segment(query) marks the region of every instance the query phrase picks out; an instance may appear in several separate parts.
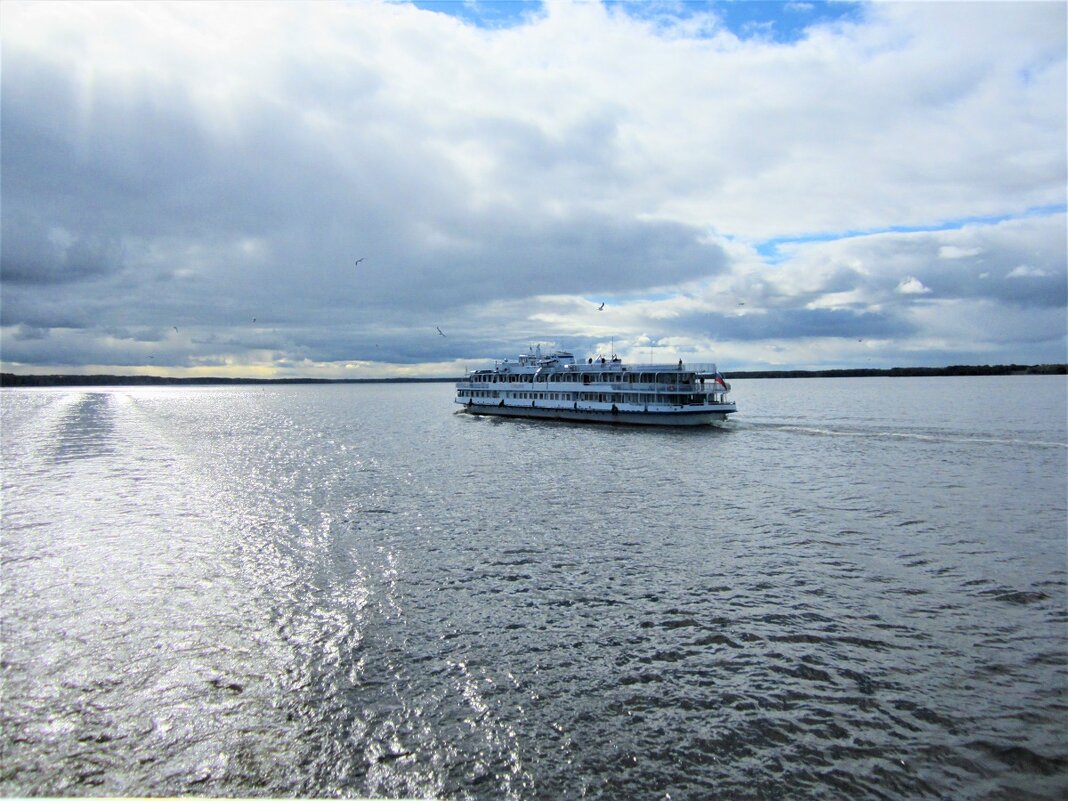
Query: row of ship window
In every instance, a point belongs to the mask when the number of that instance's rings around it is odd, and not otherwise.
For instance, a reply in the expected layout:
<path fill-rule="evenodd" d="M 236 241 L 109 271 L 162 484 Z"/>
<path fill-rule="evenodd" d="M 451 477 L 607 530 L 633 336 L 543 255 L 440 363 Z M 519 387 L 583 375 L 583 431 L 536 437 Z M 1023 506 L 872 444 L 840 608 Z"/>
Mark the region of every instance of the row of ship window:
<path fill-rule="evenodd" d="M 503 392 L 492 390 L 458 390 L 458 398 L 490 398 L 497 399 L 502 397 L 514 400 L 552 400 L 571 401 L 635 403 L 653 403 L 667 399 L 663 396 L 643 393 L 591 393 L 537 392 Z M 699 393 L 691 395 L 670 395 L 671 401 L 678 403 L 701 403 L 714 397 Z"/>
<path fill-rule="evenodd" d="M 684 375 L 680 380 L 678 374 L 672 373 L 663 374 L 653 373 L 581 373 L 583 381 L 579 381 L 580 374 L 568 373 L 554 373 L 537 376 L 518 374 L 513 375 L 492 373 L 480 375 L 476 373 L 471 375 L 470 380 L 476 383 L 559 383 L 627 383 L 646 384 L 659 383 L 663 384 L 678 383 L 692 386 L 693 378 L 691 374 Z M 658 381 L 657 376 L 661 376 Z"/>

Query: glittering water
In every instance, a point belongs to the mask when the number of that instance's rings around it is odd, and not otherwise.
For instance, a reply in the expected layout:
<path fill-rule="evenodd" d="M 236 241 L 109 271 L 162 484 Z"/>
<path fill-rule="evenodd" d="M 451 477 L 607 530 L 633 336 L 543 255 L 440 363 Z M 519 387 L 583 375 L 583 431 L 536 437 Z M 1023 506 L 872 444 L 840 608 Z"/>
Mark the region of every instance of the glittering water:
<path fill-rule="evenodd" d="M 3 390 L 2 699 L 0 794 L 72 795 L 406 796 L 445 798 L 1061 798 L 1068 790 L 1068 576 L 1066 568 L 1066 385 L 1063 377 L 736 381 L 740 415 L 724 429 L 658 431 L 479 418 L 453 414 L 450 385 Z"/>

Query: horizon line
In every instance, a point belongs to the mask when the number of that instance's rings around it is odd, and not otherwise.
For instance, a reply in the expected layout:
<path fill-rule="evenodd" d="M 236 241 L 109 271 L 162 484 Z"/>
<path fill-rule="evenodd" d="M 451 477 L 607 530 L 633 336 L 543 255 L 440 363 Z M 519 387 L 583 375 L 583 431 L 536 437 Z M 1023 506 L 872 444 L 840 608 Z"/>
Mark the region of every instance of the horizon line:
<path fill-rule="evenodd" d="M 212 376 L 190 377 L 109 374 L 13 373 L 0 373 L 0 388 L 62 386 L 137 386 L 141 385 L 298 384 L 405 383 L 445 383 L 459 381 L 462 376 L 431 376 L 423 377 L 403 376 L 368 378 L 321 378 L 305 377 L 265 378 Z M 997 375 L 1068 375 L 1068 363 L 1050 363 L 1026 364 L 1008 363 L 979 365 L 948 365 L 940 367 L 838 368 L 825 368 L 805 370 L 785 369 L 767 369 L 722 371 L 726 379 L 764 378 L 839 377 L 939 377 Z"/>

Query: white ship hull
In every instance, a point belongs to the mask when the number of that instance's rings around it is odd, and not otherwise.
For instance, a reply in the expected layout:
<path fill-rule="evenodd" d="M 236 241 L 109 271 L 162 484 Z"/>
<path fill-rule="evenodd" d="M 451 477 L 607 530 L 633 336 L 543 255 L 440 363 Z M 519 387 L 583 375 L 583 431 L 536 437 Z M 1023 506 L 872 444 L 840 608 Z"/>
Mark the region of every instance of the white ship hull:
<path fill-rule="evenodd" d="M 703 408 L 693 411 L 682 409 L 647 410 L 643 409 L 628 410 L 624 409 L 611 410 L 587 408 L 555 408 L 548 406 L 517 406 L 469 403 L 461 411 L 476 415 L 493 415 L 510 417 L 630 425 L 675 426 L 695 426 L 712 425 L 724 422 L 729 414 L 735 411 L 735 404 L 727 404 L 719 408 Z"/>

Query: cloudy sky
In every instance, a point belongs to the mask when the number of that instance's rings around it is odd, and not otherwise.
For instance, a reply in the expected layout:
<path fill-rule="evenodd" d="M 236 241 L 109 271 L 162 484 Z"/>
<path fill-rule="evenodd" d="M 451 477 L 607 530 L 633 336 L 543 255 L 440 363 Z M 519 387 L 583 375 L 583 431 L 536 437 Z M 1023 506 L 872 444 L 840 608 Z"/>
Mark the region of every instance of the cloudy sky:
<path fill-rule="evenodd" d="M 351 378 L 390 375 L 452 375 L 540 343 L 588 355 L 613 348 L 626 359 L 716 361 L 724 371 L 1066 361 L 1066 8 L 1063 2 L 766 3 L 578 2 L 61 3 L 7 1 L 2 11 L 0 339 L 4 371 Z"/>

